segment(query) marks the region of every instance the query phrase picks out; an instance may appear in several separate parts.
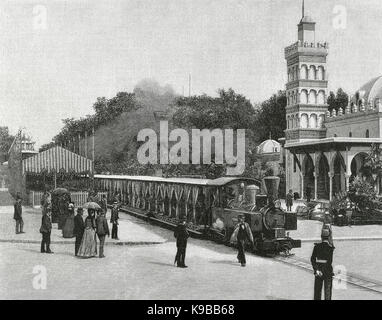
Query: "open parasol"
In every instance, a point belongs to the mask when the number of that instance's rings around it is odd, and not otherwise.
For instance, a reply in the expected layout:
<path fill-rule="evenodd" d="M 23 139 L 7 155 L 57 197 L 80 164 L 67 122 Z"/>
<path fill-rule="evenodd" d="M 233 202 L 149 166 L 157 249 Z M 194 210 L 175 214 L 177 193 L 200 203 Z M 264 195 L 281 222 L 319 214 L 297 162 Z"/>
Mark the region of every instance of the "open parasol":
<path fill-rule="evenodd" d="M 101 209 L 100 205 L 99 205 L 95 202 L 89 202 L 85 203 L 82 207 L 86 209 L 90 209 L 97 210 Z"/>

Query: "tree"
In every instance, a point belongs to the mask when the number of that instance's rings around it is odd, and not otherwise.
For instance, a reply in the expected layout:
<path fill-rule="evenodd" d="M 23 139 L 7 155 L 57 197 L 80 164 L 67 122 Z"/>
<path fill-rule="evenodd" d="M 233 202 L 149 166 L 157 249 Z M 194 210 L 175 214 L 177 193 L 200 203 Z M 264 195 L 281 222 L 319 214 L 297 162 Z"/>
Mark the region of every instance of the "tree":
<path fill-rule="evenodd" d="M 259 135 L 258 143 L 268 139 L 271 133 L 272 139 L 276 140 L 285 136 L 284 131 L 286 128 L 286 104 L 287 106 L 286 91 L 280 91 L 276 94 L 275 94 L 269 99 L 261 103 L 257 108 L 256 116 L 253 129 L 257 131 Z"/>
<path fill-rule="evenodd" d="M 6 126 L 2 127 L 0 127 L 0 158 L 1 162 L 3 162 L 7 160 L 7 157 L 9 149 L 11 146 L 15 138 L 15 136 L 11 135 L 9 132 L 9 128 Z"/>
<path fill-rule="evenodd" d="M 219 96 L 215 98 L 205 95 L 189 97 L 181 97 L 176 100 L 175 105 L 175 111 L 173 117 L 174 124 L 179 127 L 205 129 L 226 128 L 230 128 L 235 130 L 240 129 L 252 129 L 255 113 L 252 105 L 249 100 L 239 94 L 235 93 L 233 89 L 225 90 L 218 90 Z"/>
<path fill-rule="evenodd" d="M 347 106 L 349 102 L 349 97 L 347 93 L 343 91 L 342 87 L 341 89 L 340 87 L 335 95 L 334 92 L 331 91 L 327 99 L 327 102 L 329 106 L 328 108 L 330 112 L 331 111 L 334 109 L 337 111 L 341 108 L 345 109 Z"/>

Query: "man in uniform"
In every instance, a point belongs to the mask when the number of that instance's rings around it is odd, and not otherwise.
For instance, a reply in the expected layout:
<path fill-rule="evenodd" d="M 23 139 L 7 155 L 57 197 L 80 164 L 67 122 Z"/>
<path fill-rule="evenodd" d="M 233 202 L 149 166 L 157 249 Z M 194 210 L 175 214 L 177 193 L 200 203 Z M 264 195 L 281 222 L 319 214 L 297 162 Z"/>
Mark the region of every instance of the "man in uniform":
<path fill-rule="evenodd" d="M 331 300 L 332 290 L 332 283 L 333 271 L 332 264 L 334 247 L 329 242 L 330 231 L 327 229 L 322 229 L 321 237 L 323 242 L 315 244 L 311 258 L 311 262 L 314 272 L 315 277 L 314 290 L 314 300 L 321 300 L 322 288 L 324 283 L 324 290 L 325 300 Z"/>
<path fill-rule="evenodd" d="M 245 248 L 246 242 L 250 242 L 253 248 L 254 244 L 254 241 L 251 229 L 250 228 L 249 224 L 244 221 L 245 217 L 242 214 L 238 216 L 238 223 L 235 228 L 230 240 L 231 243 L 237 243 L 238 249 L 238 253 L 237 258 L 242 267 L 246 266 Z"/>
<path fill-rule="evenodd" d="M 186 227 L 186 220 L 182 219 L 176 228 L 176 229 L 174 233 L 174 237 L 177 239 L 176 243 L 177 247 L 177 251 L 174 263 L 176 262 L 177 263 L 177 267 L 184 268 L 188 268 L 185 264 L 185 257 L 186 253 L 187 241 L 189 234 Z"/>

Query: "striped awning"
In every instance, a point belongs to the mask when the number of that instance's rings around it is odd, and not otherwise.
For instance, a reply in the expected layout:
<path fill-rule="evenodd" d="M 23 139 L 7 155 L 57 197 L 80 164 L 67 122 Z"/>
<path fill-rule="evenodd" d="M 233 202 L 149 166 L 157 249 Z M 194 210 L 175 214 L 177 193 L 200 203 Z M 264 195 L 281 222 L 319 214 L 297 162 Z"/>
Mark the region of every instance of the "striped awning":
<path fill-rule="evenodd" d="M 29 172 L 40 173 L 44 170 L 49 172 L 54 171 L 58 172 L 61 170 L 65 170 L 65 172 L 74 171 L 77 173 L 82 173 L 87 171 L 92 172 L 93 165 L 92 161 L 86 158 L 75 153 L 65 149 L 59 146 L 55 146 L 36 155 L 23 160 L 23 174 Z"/>

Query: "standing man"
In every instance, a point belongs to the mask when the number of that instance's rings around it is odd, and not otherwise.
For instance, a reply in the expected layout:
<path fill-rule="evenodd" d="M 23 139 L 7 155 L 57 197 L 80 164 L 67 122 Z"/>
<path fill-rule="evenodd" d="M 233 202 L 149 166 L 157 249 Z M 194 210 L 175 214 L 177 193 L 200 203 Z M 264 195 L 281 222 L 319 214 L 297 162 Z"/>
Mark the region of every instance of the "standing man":
<path fill-rule="evenodd" d="M 110 222 L 112 225 L 112 239 L 114 239 L 119 240 L 118 235 L 118 229 L 119 211 L 119 207 L 117 202 L 114 202 L 113 207 L 111 213 L 111 217 Z"/>
<path fill-rule="evenodd" d="M 75 240 L 75 256 L 77 256 L 81 243 L 83 236 L 83 235 L 85 228 L 83 218 L 83 208 L 79 207 L 77 210 L 77 214 L 74 218 L 74 228 L 73 233 L 76 239 Z"/>
<path fill-rule="evenodd" d="M 108 236 L 110 235 L 109 230 L 108 224 L 105 215 L 105 213 L 101 210 L 100 214 L 97 216 L 96 221 L 96 232 L 98 236 L 100 242 L 99 251 L 99 258 L 103 258 L 105 257 L 103 253 L 104 251 L 104 246 L 106 235 Z"/>
<path fill-rule="evenodd" d="M 42 235 L 41 249 L 41 253 L 54 253 L 50 250 L 51 232 L 52 227 L 51 218 L 51 212 L 50 210 L 46 210 L 43 214 L 42 219 L 42 223 L 40 228 L 40 232 Z"/>
<path fill-rule="evenodd" d="M 188 268 L 185 264 L 186 249 L 187 245 L 187 240 L 189 236 L 189 234 L 186 227 L 186 220 L 183 218 L 175 229 L 174 236 L 177 240 L 176 243 L 177 247 L 177 251 L 174 263 L 176 262 L 177 263 L 177 267 L 184 268 Z"/>
<path fill-rule="evenodd" d="M 101 207 L 102 209 L 105 213 L 105 218 L 107 215 L 107 200 L 106 195 L 103 195 L 101 199 Z"/>
<path fill-rule="evenodd" d="M 237 243 L 238 249 L 238 253 L 237 258 L 242 267 L 246 267 L 245 246 L 248 241 L 249 242 L 251 243 L 252 247 L 254 247 L 254 241 L 251 229 L 250 230 L 249 224 L 244 221 L 245 217 L 242 214 L 238 216 L 238 223 L 235 228 L 230 240 L 231 243 Z"/>
<path fill-rule="evenodd" d="M 332 265 L 334 246 L 330 245 L 329 240 L 330 233 L 328 229 L 323 229 L 321 235 L 322 242 L 315 244 L 311 258 L 311 262 L 314 272 L 315 277 L 314 290 L 314 300 L 321 300 L 322 291 L 322 287 L 324 283 L 324 292 L 325 300 L 331 300 L 332 292 L 332 284 L 333 270 Z"/>
<path fill-rule="evenodd" d="M 293 201 L 293 196 L 294 198 L 293 191 L 291 188 L 286 196 L 286 201 L 287 211 L 290 212 L 292 211 Z"/>
<path fill-rule="evenodd" d="M 14 219 L 16 222 L 16 226 L 15 230 L 16 234 L 22 233 L 26 233 L 22 231 L 24 230 L 23 229 L 24 223 L 22 217 L 22 211 L 21 198 L 22 197 L 18 196 L 16 197 L 16 201 L 14 205 Z"/>

